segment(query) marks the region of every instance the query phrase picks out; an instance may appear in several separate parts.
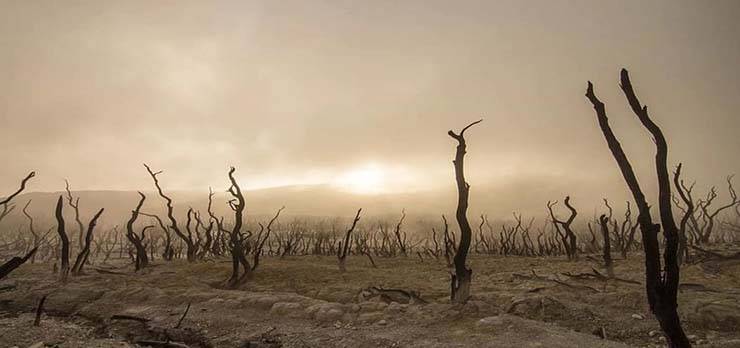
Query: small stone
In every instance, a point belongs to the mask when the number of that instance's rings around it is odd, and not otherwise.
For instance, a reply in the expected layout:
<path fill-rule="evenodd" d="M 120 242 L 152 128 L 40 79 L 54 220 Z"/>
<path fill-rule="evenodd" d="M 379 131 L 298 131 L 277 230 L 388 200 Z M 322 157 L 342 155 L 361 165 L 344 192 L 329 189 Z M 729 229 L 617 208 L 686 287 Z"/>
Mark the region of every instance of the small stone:
<path fill-rule="evenodd" d="M 698 337 L 697 335 L 688 335 L 687 338 L 691 341 L 696 341 Z"/>
<path fill-rule="evenodd" d="M 630 316 L 634 319 L 639 320 L 643 320 L 644 318 L 644 316 L 640 314 L 633 314 Z"/>
<path fill-rule="evenodd" d="M 661 333 L 655 330 L 652 330 L 648 333 L 649 337 L 654 337 L 659 335 Z"/>
<path fill-rule="evenodd" d="M 338 329 L 342 328 L 343 324 L 339 321 L 338 321 L 334 323 L 334 327 Z"/>
<path fill-rule="evenodd" d="M 489 317 L 486 317 L 479 320 L 476 324 L 476 325 L 480 327 L 483 326 L 496 326 L 503 325 L 504 323 L 504 319 L 499 316 L 493 316 Z"/>
<path fill-rule="evenodd" d="M 387 325 L 387 321 L 384 319 L 382 319 L 377 322 L 378 325 L 383 325 L 381 326 Z"/>

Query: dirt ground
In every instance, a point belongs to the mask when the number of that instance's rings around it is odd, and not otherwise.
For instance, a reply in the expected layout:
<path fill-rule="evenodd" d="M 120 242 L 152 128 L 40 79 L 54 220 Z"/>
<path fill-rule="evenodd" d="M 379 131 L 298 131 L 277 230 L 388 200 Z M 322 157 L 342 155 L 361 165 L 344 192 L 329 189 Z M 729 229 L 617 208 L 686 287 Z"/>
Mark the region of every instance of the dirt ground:
<path fill-rule="evenodd" d="M 473 271 L 472 299 L 464 306 L 449 304 L 449 272 L 442 260 L 413 258 L 376 258 L 377 268 L 373 268 L 366 258 L 358 256 L 348 258 L 347 272 L 341 274 L 333 257 L 301 256 L 264 259 L 252 280 L 239 290 L 225 290 L 222 285 L 231 270 L 227 260 L 215 260 L 196 263 L 156 261 L 152 267 L 136 274 L 124 261 L 107 265 L 95 264 L 63 285 L 55 278 L 50 264 L 26 264 L 0 283 L 0 347 L 121 347 L 158 346 L 148 341 L 170 342 L 170 347 L 580 347 L 656 347 L 665 344 L 647 307 L 643 284 L 643 259 L 636 253 L 627 260 L 616 260 L 616 277 L 641 283 L 572 276 L 591 272 L 596 263 L 583 257 L 577 263 L 558 258 L 507 257 L 474 255 L 469 263 Z M 684 327 L 697 347 L 740 347 L 740 261 L 723 261 L 684 266 L 679 304 Z M 360 292 L 370 286 L 417 291 L 425 302 L 401 303 Z M 43 295 L 48 295 L 40 326 L 33 326 L 35 308 Z M 115 319 L 113 315 L 128 315 L 141 320 Z M 190 303 L 190 309 L 178 328 L 177 323 Z"/>

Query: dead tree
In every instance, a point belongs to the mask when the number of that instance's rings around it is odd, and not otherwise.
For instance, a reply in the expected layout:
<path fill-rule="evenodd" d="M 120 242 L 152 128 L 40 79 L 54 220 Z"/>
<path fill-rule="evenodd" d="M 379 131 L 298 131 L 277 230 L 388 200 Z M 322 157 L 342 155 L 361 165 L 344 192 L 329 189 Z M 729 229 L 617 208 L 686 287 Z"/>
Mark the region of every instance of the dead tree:
<path fill-rule="evenodd" d="M 460 243 L 455 254 L 454 259 L 455 272 L 451 277 L 451 301 L 454 303 L 466 303 L 470 295 L 470 289 L 472 278 L 472 269 L 466 267 L 466 261 L 471 242 L 472 230 L 466 215 L 468 206 L 469 189 L 470 185 L 465 181 L 464 170 L 464 157 L 466 153 L 466 141 L 464 137 L 464 132 L 471 127 L 481 122 L 483 120 L 478 120 L 465 127 L 457 134 L 451 130 L 447 134 L 458 142 L 455 158 L 453 161 L 455 173 L 458 195 L 458 200 L 456 212 L 456 217 L 460 230 Z"/>
<path fill-rule="evenodd" d="M 15 192 L 4 198 L 0 202 L 0 206 L 2 206 L 3 210 L 0 214 L 0 221 L 2 221 L 4 217 L 8 215 L 8 213 L 14 209 L 14 207 L 10 205 L 11 201 L 25 189 L 28 181 L 36 175 L 35 172 L 32 171 L 22 180 L 19 189 Z"/>
<path fill-rule="evenodd" d="M 684 214 L 680 221 L 679 228 L 679 245 L 677 258 L 680 265 L 689 258 L 689 253 L 687 233 L 688 222 L 694 215 L 695 208 L 691 192 L 693 188 L 693 184 L 687 188 L 682 179 L 680 179 L 682 164 L 679 163 L 674 173 L 673 180 L 674 185 L 681 199 L 685 205 L 683 209 Z M 679 207 L 681 205 L 675 204 Z"/>
<path fill-rule="evenodd" d="M 577 260 L 578 256 L 578 253 L 576 236 L 571 227 L 572 223 L 577 215 L 577 212 L 570 203 L 570 197 L 566 195 L 564 202 L 566 206 L 570 211 L 571 214 L 566 221 L 559 220 L 554 213 L 552 207 L 557 204 L 557 201 L 553 202 L 548 201 L 547 206 L 554 226 L 562 241 L 567 256 L 569 260 Z"/>
<path fill-rule="evenodd" d="M 731 201 L 725 205 L 718 207 L 712 212 L 708 209 L 717 196 L 715 187 L 711 188 L 707 198 L 704 203 L 699 205 L 702 211 L 703 216 L 706 222 L 707 222 L 704 228 L 700 233 L 699 238 L 696 242 L 699 244 L 708 244 L 710 240 L 714 228 L 716 216 L 725 210 L 733 207 L 738 204 L 738 197 L 734 189 L 732 182 L 733 175 L 729 175 L 726 180 L 728 184 L 728 190 L 730 195 Z"/>
<path fill-rule="evenodd" d="M 65 223 L 63 215 L 63 196 L 60 195 L 57 202 L 55 212 L 55 216 L 57 220 L 57 232 L 59 236 L 60 245 L 61 249 L 61 259 L 60 278 L 62 281 L 66 281 L 69 271 L 69 240 L 65 228 Z"/>
<path fill-rule="evenodd" d="M 611 256 L 611 249 L 609 231 L 609 220 L 606 214 L 602 214 L 599 218 L 599 223 L 601 228 L 603 239 L 603 258 L 606 270 L 608 277 L 612 278 L 614 277 L 613 262 Z"/>
<path fill-rule="evenodd" d="M 65 178 L 65 188 L 67 195 L 67 202 L 70 207 L 73 208 L 74 214 L 74 218 L 78 228 L 78 244 L 80 249 L 84 249 L 84 227 L 80 217 L 79 208 L 79 196 L 75 199 L 72 195 L 70 188 L 69 182 Z"/>
<path fill-rule="evenodd" d="M 272 226 L 279 217 L 280 213 L 286 208 L 284 206 L 277 210 L 276 214 L 268 223 L 266 227 L 261 227 L 263 226 L 260 222 L 261 231 L 257 236 L 253 253 L 253 258 L 252 271 L 256 270 L 258 266 L 260 261 L 260 257 L 263 252 L 264 246 L 267 240 L 270 238 L 272 230 Z"/>
<path fill-rule="evenodd" d="M 141 207 L 143 206 L 146 197 L 142 192 L 138 192 L 140 199 L 136 207 L 132 212 L 131 218 L 127 221 L 126 228 L 126 238 L 133 244 L 136 251 L 136 255 L 134 260 L 135 264 L 135 270 L 138 271 L 148 266 L 148 258 L 146 248 L 143 242 L 145 230 L 153 226 L 148 226 L 142 229 L 141 236 L 137 235 L 134 230 L 134 225 L 140 214 Z"/>
<path fill-rule="evenodd" d="M 626 69 L 621 70 L 621 87 L 633 111 L 642 124 L 651 134 L 656 145 L 655 163 L 659 189 L 659 212 L 665 238 L 664 263 L 665 270 L 661 273 L 660 247 L 658 239 L 661 224 L 655 224 L 652 219 L 649 206 L 630 163 L 619 142 L 609 124 L 604 105 L 594 93 L 592 84 L 589 80 L 586 96 L 594 107 L 599 125 L 609 148 L 634 198 L 639 211 L 638 222 L 640 227 L 645 255 L 646 291 L 650 308 L 660 325 L 669 347 L 682 348 L 691 346 L 690 342 L 682 328 L 677 311 L 677 296 L 680 274 L 677 256 L 679 240 L 677 227 L 673 218 L 671 203 L 671 186 L 667 166 L 668 145 L 662 131 L 649 117 L 647 107 L 642 105 L 635 94 Z"/>
<path fill-rule="evenodd" d="M 1 265 L 0 266 L 0 280 L 4 278 L 14 270 L 23 264 L 29 259 L 34 256 L 38 249 L 39 248 L 35 247 L 29 251 L 25 256 L 21 257 L 14 257 L 10 260 Z"/>
<path fill-rule="evenodd" d="M 164 233 L 164 244 L 163 248 L 162 257 L 165 261 L 171 261 L 174 256 L 174 248 L 172 247 L 172 243 L 171 234 L 168 228 L 164 224 L 162 220 L 158 215 L 152 214 L 148 214 L 143 212 L 139 212 L 139 215 L 145 216 L 156 219 L 157 224 Z"/>
<path fill-rule="evenodd" d="M 394 234 L 395 234 L 400 251 L 403 256 L 407 256 L 407 246 L 408 246 L 406 233 L 401 231 L 401 227 L 406 216 L 405 209 L 402 209 L 402 214 L 395 228 Z"/>
<path fill-rule="evenodd" d="M 145 168 L 152 178 L 156 188 L 161 198 L 162 198 L 166 201 L 167 215 L 170 222 L 170 227 L 181 240 L 185 242 L 186 246 L 187 259 L 190 263 L 196 261 L 195 256 L 196 256 L 194 251 L 195 247 L 192 240 L 187 237 L 180 229 L 174 216 L 174 209 L 172 203 L 172 199 L 166 195 L 164 193 L 156 176 L 162 173 L 163 171 L 153 172 L 148 165 L 144 164 Z"/>
<path fill-rule="evenodd" d="M 235 213 L 234 221 L 234 225 L 230 234 L 230 239 L 229 243 L 232 259 L 232 273 L 227 282 L 228 286 L 234 288 L 238 286 L 248 279 L 252 270 L 246 255 L 248 252 L 246 242 L 252 233 L 242 234 L 241 230 L 243 225 L 243 216 L 245 208 L 245 200 L 241 190 L 233 175 L 235 168 L 231 167 L 228 173 L 231 185 L 228 191 L 234 198 L 229 201 L 229 205 Z M 240 276 L 240 265 L 244 273 Z"/>
<path fill-rule="evenodd" d="M 360 219 L 362 208 L 358 209 L 358 210 L 351 226 L 347 231 L 345 235 L 344 240 L 339 242 L 339 246 L 337 250 L 338 265 L 340 272 L 346 272 L 346 258 L 348 254 L 350 246 L 350 241 L 351 235 Z"/>
<path fill-rule="evenodd" d="M 85 263 L 87 262 L 90 252 L 90 248 L 93 238 L 93 232 L 99 218 L 103 212 L 105 208 L 101 208 L 93 217 L 90 221 L 88 227 L 85 237 L 84 243 L 81 250 L 78 254 L 75 261 L 71 271 L 73 275 L 78 275 L 81 273 Z"/>
<path fill-rule="evenodd" d="M 27 210 L 29 205 L 30 205 L 32 200 L 29 199 L 22 210 L 23 215 L 29 220 L 29 230 L 33 237 L 33 244 L 34 248 L 38 248 L 41 241 L 41 237 L 39 233 L 35 230 L 33 217 L 29 214 Z M 31 259 L 31 263 L 35 262 L 36 255 L 34 253 Z"/>

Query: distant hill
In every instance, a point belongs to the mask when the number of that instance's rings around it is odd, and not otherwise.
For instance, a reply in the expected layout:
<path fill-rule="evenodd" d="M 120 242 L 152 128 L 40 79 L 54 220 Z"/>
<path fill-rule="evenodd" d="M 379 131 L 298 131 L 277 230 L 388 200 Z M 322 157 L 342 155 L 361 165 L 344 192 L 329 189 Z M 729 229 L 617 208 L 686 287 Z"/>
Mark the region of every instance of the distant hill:
<path fill-rule="evenodd" d="M 457 197 L 455 187 L 451 185 L 445 189 L 415 192 L 366 195 L 343 192 L 329 185 L 306 185 L 302 186 L 287 186 L 245 191 L 248 216 L 263 217 L 272 214 L 282 206 L 286 207 L 285 216 L 334 216 L 349 217 L 359 208 L 363 208 L 365 217 L 376 216 L 397 218 L 402 209 L 406 209 L 410 219 L 424 217 L 438 219 L 441 214 L 448 214 L 453 221 Z M 480 213 L 486 213 L 492 219 L 509 219 L 514 210 L 540 219 L 545 213 L 545 203 L 549 200 L 562 200 L 566 194 L 571 194 L 573 203 L 583 219 L 590 218 L 597 209 L 601 209 L 601 198 L 608 195 L 619 212 L 626 195 L 618 188 L 610 196 L 598 187 L 592 187 L 587 183 L 574 183 L 550 180 L 535 180 L 523 178 L 517 178 L 507 183 L 495 186 L 471 186 L 470 220 L 477 220 Z M 103 206 L 106 210 L 100 223 L 105 226 L 123 225 L 138 200 L 137 191 L 74 191 L 73 195 L 80 198 L 81 215 L 85 224 L 96 209 Z M 58 196 L 65 192 L 28 192 L 15 198 L 16 209 L 3 223 L 5 229 L 27 222 L 20 212 L 28 200 L 32 200 L 29 211 L 41 225 L 53 223 L 53 210 Z M 173 198 L 177 217 L 183 220 L 188 206 L 206 213 L 208 191 L 174 191 L 168 193 Z M 154 191 L 146 191 L 147 199 L 142 211 L 164 215 L 164 202 Z M 227 205 L 227 194 L 222 191 L 216 193 L 213 206 L 216 214 L 225 216 L 228 221 L 233 213 Z M 71 209 L 65 205 L 65 215 L 71 220 Z"/>

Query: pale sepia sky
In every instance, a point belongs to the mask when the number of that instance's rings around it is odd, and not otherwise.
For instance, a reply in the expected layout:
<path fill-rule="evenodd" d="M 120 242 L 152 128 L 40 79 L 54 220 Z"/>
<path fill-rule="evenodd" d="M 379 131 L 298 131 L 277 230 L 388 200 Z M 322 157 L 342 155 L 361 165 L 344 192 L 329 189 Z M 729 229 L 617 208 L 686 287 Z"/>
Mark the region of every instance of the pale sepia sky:
<path fill-rule="evenodd" d="M 669 138 L 671 163 L 684 162 L 687 176 L 706 184 L 722 184 L 725 174 L 739 172 L 740 128 L 740 1 L 156 1 L 0 1 L 0 186 L 0 192 L 10 192 L 29 169 L 39 171 L 30 190 L 62 190 L 65 177 L 78 189 L 151 189 L 151 182 L 140 163 L 165 170 L 167 187 L 175 190 L 225 186 L 228 165 L 235 165 L 244 185 L 251 188 L 295 184 L 339 183 L 367 178 L 386 191 L 451 187 L 454 142 L 445 134 L 483 116 L 484 122 L 469 131 L 468 179 L 475 185 L 488 187 L 494 195 L 497 187 L 516 185 L 535 192 L 539 183 L 558 183 L 592 191 L 626 191 L 598 128 L 593 110 L 584 95 L 587 80 L 592 80 L 619 136 L 647 186 L 653 185 L 653 145 L 618 89 L 618 69 L 628 67 L 639 96 Z"/>

